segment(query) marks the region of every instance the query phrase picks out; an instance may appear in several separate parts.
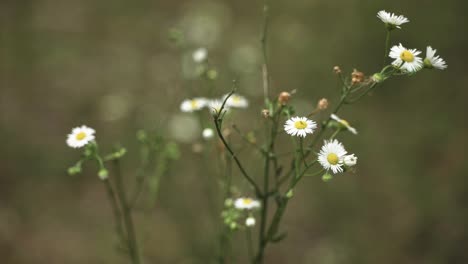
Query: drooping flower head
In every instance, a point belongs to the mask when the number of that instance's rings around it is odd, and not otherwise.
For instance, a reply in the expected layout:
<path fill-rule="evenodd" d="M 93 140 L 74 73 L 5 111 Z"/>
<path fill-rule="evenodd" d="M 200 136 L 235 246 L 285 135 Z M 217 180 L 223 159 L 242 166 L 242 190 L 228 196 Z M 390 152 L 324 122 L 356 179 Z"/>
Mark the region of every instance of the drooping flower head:
<path fill-rule="evenodd" d="M 398 46 L 396 45 L 391 48 L 389 56 L 395 60 L 391 64 L 401 69 L 401 70 L 409 72 L 415 72 L 419 70 L 423 67 L 423 63 L 421 58 L 417 56 L 422 52 L 415 49 L 407 49 L 400 43 Z"/>
<path fill-rule="evenodd" d="M 344 158 L 347 152 L 342 144 L 335 139 L 331 141 L 325 140 L 318 157 L 318 161 L 322 166 L 327 171 L 331 169 L 334 174 L 343 172 Z"/>
<path fill-rule="evenodd" d="M 336 121 L 342 126 L 352 133 L 356 135 L 357 134 L 357 130 L 353 127 L 351 127 L 349 123 L 345 120 L 338 117 L 337 115 L 333 114 L 332 113 L 331 118 Z"/>
<path fill-rule="evenodd" d="M 250 210 L 260 208 L 261 205 L 259 201 L 252 198 L 242 197 L 237 199 L 236 199 L 234 203 L 235 208 L 236 208 L 240 210 L 246 209 L 244 210 Z"/>
<path fill-rule="evenodd" d="M 384 22 L 389 30 L 396 28 L 401 29 L 400 25 L 404 24 L 409 22 L 409 19 L 401 15 L 397 15 L 393 13 L 387 12 L 384 10 L 377 12 L 377 17 Z"/>
<path fill-rule="evenodd" d="M 293 136 L 305 137 L 308 134 L 312 134 L 317 127 L 316 121 L 310 120 L 306 117 L 293 117 L 286 121 L 286 122 L 284 126 L 285 132 Z"/>
<path fill-rule="evenodd" d="M 182 112 L 192 112 L 200 110 L 206 106 L 208 102 L 208 100 L 204 98 L 198 97 L 200 98 L 188 99 L 184 100 L 181 104 L 180 109 Z"/>
<path fill-rule="evenodd" d="M 95 139 L 94 132 L 95 134 L 95 130 L 84 125 L 80 126 L 82 127 L 77 127 L 72 129 L 72 131 L 68 136 L 66 141 L 67 145 L 73 148 L 80 148 L 86 145 L 91 141 Z"/>
<path fill-rule="evenodd" d="M 437 49 L 432 49 L 432 47 L 428 46 L 426 50 L 426 57 L 424 60 L 424 66 L 431 69 L 434 68 L 442 70 L 447 68 L 446 62 L 439 56 L 435 56 L 436 50 Z"/>
<path fill-rule="evenodd" d="M 237 108 L 247 108 L 249 104 L 247 99 L 246 98 L 242 96 L 237 94 L 233 94 L 227 99 L 226 104 L 228 107 Z M 224 102 L 224 99 L 229 95 L 226 95 L 222 97 Z"/>

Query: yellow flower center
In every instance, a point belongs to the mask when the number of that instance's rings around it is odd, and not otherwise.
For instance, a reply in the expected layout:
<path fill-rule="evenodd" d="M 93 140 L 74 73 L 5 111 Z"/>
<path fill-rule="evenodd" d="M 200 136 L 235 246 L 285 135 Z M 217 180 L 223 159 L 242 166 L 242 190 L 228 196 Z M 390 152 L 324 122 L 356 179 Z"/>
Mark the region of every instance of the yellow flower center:
<path fill-rule="evenodd" d="M 239 96 L 234 96 L 233 95 L 232 100 L 237 103 L 241 101 L 241 100 Z"/>
<path fill-rule="evenodd" d="M 86 133 L 84 132 L 78 132 L 80 133 L 76 134 L 76 139 L 80 141 L 84 139 L 86 137 Z"/>
<path fill-rule="evenodd" d="M 330 164 L 334 165 L 338 164 L 339 159 L 337 155 L 334 153 L 330 153 L 329 155 L 328 153 L 327 160 Z"/>
<path fill-rule="evenodd" d="M 305 121 L 299 120 L 301 121 L 296 121 L 294 124 L 295 128 L 298 129 L 305 129 L 307 127 L 307 123 Z"/>
<path fill-rule="evenodd" d="M 252 199 L 248 198 L 244 199 L 243 198 L 243 203 L 246 205 L 248 205 L 252 203 L 254 201 Z"/>
<path fill-rule="evenodd" d="M 191 103 L 191 107 L 193 108 L 197 108 L 198 106 L 198 102 L 196 100 L 192 100 Z"/>
<path fill-rule="evenodd" d="M 414 60 L 414 56 L 410 51 L 406 50 L 404 50 L 400 55 L 400 57 L 403 61 L 408 62 L 413 62 Z"/>
<path fill-rule="evenodd" d="M 347 127 L 349 127 L 350 126 L 348 122 L 345 120 L 341 119 L 340 122 L 342 124 Z"/>

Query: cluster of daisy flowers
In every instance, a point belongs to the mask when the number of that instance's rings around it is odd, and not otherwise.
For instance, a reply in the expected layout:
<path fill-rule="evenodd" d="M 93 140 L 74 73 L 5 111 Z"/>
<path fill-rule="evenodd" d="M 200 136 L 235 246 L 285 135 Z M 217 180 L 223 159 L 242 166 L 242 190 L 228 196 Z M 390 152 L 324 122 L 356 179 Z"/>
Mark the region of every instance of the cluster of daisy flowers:
<path fill-rule="evenodd" d="M 224 223 L 232 229 L 236 229 L 240 227 L 251 227 L 255 226 L 256 222 L 255 218 L 253 215 L 254 211 L 260 209 L 261 205 L 260 201 L 253 198 L 247 197 L 241 197 L 234 200 L 228 198 L 225 202 L 225 209 L 222 213 L 222 217 L 224 218 Z"/>
<path fill-rule="evenodd" d="M 323 145 L 318 155 L 318 161 L 327 173 L 330 171 L 335 174 L 344 172 L 344 169 L 356 165 L 357 161 L 357 157 L 353 154 L 348 154 L 342 143 L 335 139 L 329 141 L 325 140 Z M 284 126 L 284 129 L 287 134 L 304 138 L 309 134 L 313 134 L 317 128 L 317 124 L 316 122 L 305 117 L 300 117 L 293 117 L 287 120 Z M 346 130 L 353 134 L 357 134 L 357 130 L 353 127 L 345 120 L 340 118 L 333 113 L 330 117 L 334 122 L 335 127 L 340 130 Z"/>
<path fill-rule="evenodd" d="M 180 111 L 190 113 L 202 110 L 203 109 L 209 109 L 212 114 L 219 114 L 219 111 L 221 111 L 222 104 L 228 95 L 224 95 L 221 99 L 210 99 L 202 97 L 198 97 L 191 99 L 187 99 L 182 102 L 180 106 Z M 227 99 L 223 109 L 223 111 L 227 111 L 231 108 L 247 108 L 249 104 L 248 100 L 243 96 L 237 94 L 233 94 Z"/>
<path fill-rule="evenodd" d="M 411 49 L 407 48 L 400 43 L 399 45 L 394 45 L 390 50 L 389 57 L 393 59 L 392 65 L 397 68 L 404 72 L 413 73 L 418 71 L 424 68 L 433 69 L 433 68 L 442 70 L 447 68 L 446 62 L 439 56 L 435 56 L 436 50 L 431 47 L 432 46 L 427 46 L 426 51 L 426 55 L 424 59 L 419 56 L 422 52 L 416 49 Z M 378 12 L 377 16 L 381 21 L 385 23 L 387 30 L 391 31 L 396 28 L 400 29 L 402 24 L 409 22 L 409 19 L 401 15 L 392 14 L 383 10 Z"/>

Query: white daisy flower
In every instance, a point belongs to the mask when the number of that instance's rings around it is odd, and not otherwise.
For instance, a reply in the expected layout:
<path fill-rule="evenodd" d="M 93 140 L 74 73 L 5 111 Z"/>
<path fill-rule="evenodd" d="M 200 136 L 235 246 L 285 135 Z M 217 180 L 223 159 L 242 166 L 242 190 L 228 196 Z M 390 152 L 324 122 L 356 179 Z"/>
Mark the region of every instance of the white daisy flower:
<path fill-rule="evenodd" d="M 390 52 L 389 57 L 396 59 L 391 63 L 395 66 L 403 70 L 409 72 L 415 72 L 419 70 L 423 67 L 423 63 L 421 58 L 416 56 L 422 52 L 415 49 L 407 49 L 400 43 L 398 46 L 396 45 L 391 48 Z"/>
<path fill-rule="evenodd" d="M 204 61 L 207 57 L 208 52 L 206 48 L 199 48 L 192 53 L 192 57 L 195 62 L 199 63 Z"/>
<path fill-rule="evenodd" d="M 210 128 L 205 128 L 202 132 L 202 137 L 206 140 L 213 138 L 214 134 L 214 130 Z"/>
<path fill-rule="evenodd" d="M 207 106 L 213 115 L 220 114 L 219 112 L 220 112 L 222 106 L 224 101 L 222 100 L 209 100 Z M 223 112 L 226 112 L 230 109 L 228 108 L 227 101 L 223 108 Z"/>
<path fill-rule="evenodd" d="M 184 100 L 181 104 L 180 106 L 180 110 L 183 112 L 192 112 L 197 111 L 203 108 L 207 105 L 208 101 L 207 99 L 203 98 L 199 97 L 201 98 L 188 99 Z"/>
<path fill-rule="evenodd" d="M 349 167 L 351 167 L 357 164 L 357 157 L 353 154 L 349 154 L 351 155 L 346 155 L 343 160 L 345 165 Z"/>
<path fill-rule="evenodd" d="M 317 127 L 317 125 L 315 121 L 307 119 L 306 117 L 293 117 L 286 121 L 286 122 L 284 126 L 285 132 L 293 136 L 305 137 L 308 134 L 312 134 Z"/>
<path fill-rule="evenodd" d="M 249 104 L 247 99 L 245 97 L 235 94 L 234 94 L 230 96 L 226 102 L 226 105 L 230 107 L 237 108 L 247 108 Z M 229 95 L 226 95 L 222 97 L 224 102 L 224 99 Z"/>
<path fill-rule="evenodd" d="M 338 173 L 343 172 L 344 158 L 347 153 L 342 144 L 335 139 L 331 141 L 326 140 L 320 151 L 318 158 L 319 163 L 324 167 L 327 171 L 331 169 L 334 174 Z"/>
<path fill-rule="evenodd" d="M 377 13 L 377 17 L 383 22 L 387 25 L 390 30 L 396 28 L 402 28 L 399 26 L 403 24 L 409 22 L 409 19 L 401 15 L 397 15 L 393 13 L 385 12 L 387 11 L 383 10 Z"/>
<path fill-rule="evenodd" d="M 426 52 L 426 57 L 424 60 L 424 66 L 427 68 L 434 68 L 442 70 L 446 68 L 447 68 L 446 62 L 441 58 L 439 56 L 435 56 L 436 50 L 429 46 L 428 45 Z"/>
<path fill-rule="evenodd" d="M 66 141 L 67 145 L 73 148 L 80 148 L 86 145 L 91 141 L 95 139 L 94 132 L 95 134 L 95 130 L 84 125 L 83 126 L 74 128 L 72 129 L 72 133 L 69 134 Z"/>
<path fill-rule="evenodd" d="M 340 124 L 346 128 L 352 133 L 356 135 L 357 134 L 357 130 L 353 127 L 351 127 L 349 123 L 345 120 L 338 117 L 337 115 L 333 114 L 332 113 L 331 118 L 336 121 Z"/>
<path fill-rule="evenodd" d="M 246 198 L 242 197 L 237 199 L 236 199 L 234 203 L 235 208 L 236 208 L 240 210 L 246 209 L 244 210 L 250 210 L 260 208 L 260 202 L 257 200 L 250 198 Z"/>
<path fill-rule="evenodd" d="M 247 219 L 246 217 L 245 224 L 247 227 L 251 227 L 255 225 L 256 221 L 254 217 L 248 217 Z"/>

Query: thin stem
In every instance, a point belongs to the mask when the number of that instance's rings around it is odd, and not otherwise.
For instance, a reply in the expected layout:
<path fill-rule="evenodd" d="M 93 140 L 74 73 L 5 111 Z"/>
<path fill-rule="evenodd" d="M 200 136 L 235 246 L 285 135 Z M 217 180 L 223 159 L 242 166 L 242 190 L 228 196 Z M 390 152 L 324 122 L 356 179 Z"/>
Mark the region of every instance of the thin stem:
<path fill-rule="evenodd" d="M 269 20 L 269 7 L 267 1 L 268 0 L 264 0 L 263 9 L 263 28 L 262 32 L 261 39 L 263 58 L 262 72 L 263 74 L 263 84 L 264 96 L 265 102 L 269 97 L 269 76 L 268 67 L 267 46 L 268 22 Z"/>
<path fill-rule="evenodd" d="M 246 235 L 247 249 L 249 262 L 251 262 L 253 259 L 253 246 L 252 235 L 251 231 L 249 227 L 247 227 L 246 232 L 245 231 Z"/>
<path fill-rule="evenodd" d="M 131 214 L 131 209 L 127 200 L 123 185 L 120 165 L 120 161 L 117 159 L 113 161 L 115 169 L 115 179 L 117 195 L 118 195 L 122 209 L 123 215 L 123 222 L 124 222 L 127 234 L 127 240 L 129 252 L 131 259 L 133 264 L 140 264 L 140 258 L 139 254 L 134 226 Z"/>
<path fill-rule="evenodd" d="M 257 197 L 263 197 L 262 193 L 260 189 L 253 179 L 249 176 L 239 160 L 234 152 L 226 141 L 223 135 L 222 136 L 221 127 L 222 119 L 219 119 L 219 114 L 223 113 L 224 106 L 227 100 L 234 92 L 234 90 L 233 89 L 226 97 L 218 113 L 214 115 L 213 116 L 216 129 L 217 133 L 223 144 L 226 148 L 236 163 L 236 164 L 240 170 L 245 179 L 251 184 L 255 191 Z"/>
<path fill-rule="evenodd" d="M 385 48 L 383 61 L 383 65 L 385 65 L 388 54 L 388 51 L 390 43 L 390 39 L 391 31 L 387 29 L 386 39 L 385 44 Z"/>
<path fill-rule="evenodd" d="M 126 239 L 124 232 L 124 231 L 121 220 L 121 213 L 119 209 L 118 201 L 112 186 L 109 180 L 107 178 L 106 180 L 102 180 L 105 185 L 107 193 L 112 209 L 114 217 L 115 223 L 115 228 L 117 235 L 119 239 L 119 243 L 123 243 Z"/>

